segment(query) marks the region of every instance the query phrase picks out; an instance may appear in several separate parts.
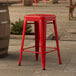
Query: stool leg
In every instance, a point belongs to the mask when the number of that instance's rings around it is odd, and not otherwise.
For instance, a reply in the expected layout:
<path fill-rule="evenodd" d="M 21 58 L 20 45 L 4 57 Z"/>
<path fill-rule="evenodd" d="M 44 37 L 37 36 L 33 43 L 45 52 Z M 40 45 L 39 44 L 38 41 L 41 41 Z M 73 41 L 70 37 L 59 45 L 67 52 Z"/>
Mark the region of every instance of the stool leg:
<path fill-rule="evenodd" d="M 58 36 L 57 31 L 56 20 L 53 21 L 54 25 L 54 28 L 56 40 L 57 49 L 59 61 L 59 64 L 61 64 L 61 60 L 59 47 Z"/>
<path fill-rule="evenodd" d="M 20 67 L 21 63 L 22 55 L 24 42 L 25 35 L 26 25 L 27 22 L 25 18 L 24 22 L 23 29 L 22 41 L 21 46 L 21 51 L 20 53 L 19 64 L 18 64 Z"/>
<path fill-rule="evenodd" d="M 38 1 L 36 0 L 34 0 L 34 1 L 36 5 Z"/>
<path fill-rule="evenodd" d="M 35 22 L 35 51 L 38 52 L 39 52 L 39 26 L 38 22 Z M 39 53 L 36 53 L 36 60 L 38 60 Z"/>
<path fill-rule="evenodd" d="M 41 46 L 40 44 L 41 48 L 41 53 L 42 65 L 42 69 L 45 70 L 45 65 L 46 53 L 45 54 L 46 48 L 46 25 L 44 20 L 40 20 L 39 23 L 39 28 L 40 40 Z"/>
<path fill-rule="evenodd" d="M 45 3 L 47 3 L 47 0 L 45 0 Z"/>

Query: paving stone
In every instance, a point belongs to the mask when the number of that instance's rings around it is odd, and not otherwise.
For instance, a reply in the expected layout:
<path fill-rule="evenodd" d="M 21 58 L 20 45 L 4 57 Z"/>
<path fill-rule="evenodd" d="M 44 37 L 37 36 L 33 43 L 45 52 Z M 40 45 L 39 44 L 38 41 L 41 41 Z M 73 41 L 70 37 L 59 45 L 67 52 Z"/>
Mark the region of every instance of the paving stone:
<path fill-rule="evenodd" d="M 57 18 L 57 24 L 59 39 L 62 40 L 67 40 L 65 41 L 70 40 L 71 40 L 75 41 L 76 39 L 76 38 L 75 34 L 73 34 L 67 31 L 69 31 L 74 30 L 76 27 L 76 26 L 74 26 L 76 23 L 76 19 L 74 20 L 69 21 L 68 18 L 68 13 L 69 9 L 65 7 L 68 5 L 69 5 L 69 0 L 67 0 L 67 2 L 66 3 L 62 2 L 58 4 L 53 4 L 49 3 L 45 4 L 43 3 L 39 3 L 35 6 L 28 7 L 24 7 L 22 4 L 18 5 L 13 5 L 9 7 L 10 19 L 11 22 L 15 22 L 16 21 L 20 18 L 23 19 L 24 17 L 24 15 L 31 14 L 55 14 Z M 50 40 L 52 38 L 50 37 L 49 36 L 54 32 L 53 28 L 53 25 L 50 25 L 50 23 L 47 27 L 47 37 L 49 37 Z M 34 33 L 34 27 L 32 24 L 32 30 Z M 75 17 L 76 10 L 74 10 L 74 15 Z M 26 38 L 31 38 L 29 37 L 28 37 Z M 76 32 L 75 30 L 74 32 Z"/>

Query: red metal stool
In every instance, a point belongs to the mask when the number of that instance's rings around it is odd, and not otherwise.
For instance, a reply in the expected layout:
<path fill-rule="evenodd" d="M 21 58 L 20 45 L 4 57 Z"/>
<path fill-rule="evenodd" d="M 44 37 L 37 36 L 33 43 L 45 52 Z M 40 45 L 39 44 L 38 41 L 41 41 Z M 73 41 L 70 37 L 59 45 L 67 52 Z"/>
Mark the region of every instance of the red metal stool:
<path fill-rule="evenodd" d="M 61 64 L 61 61 L 59 49 L 58 37 L 57 32 L 56 20 L 56 16 L 55 15 L 41 14 L 31 14 L 33 15 L 28 15 L 24 16 L 24 21 L 23 32 L 22 39 L 21 50 L 19 62 L 19 65 L 21 65 L 22 53 L 23 52 L 31 52 L 36 54 L 36 60 L 38 60 L 38 55 L 41 54 L 42 64 L 43 69 L 45 69 L 45 59 L 46 61 L 45 57 L 46 59 L 46 54 L 47 53 L 55 51 L 57 51 L 59 60 L 59 64 Z M 26 48 L 23 48 L 25 35 L 27 21 L 34 21 L 35 27 L 35 46 L 30 47 Z M 56 40 L 56 43 L 57 47 L 46 47 L 46 22 L 47 23 L 50 24 L 48 23 L 54 24 L 54 28 Z M 35 52 L 33 51 L 26 50 L 29 48 L 33 48 L 31 47 L 35 47 Z M 48 51 L 46 52 L 46 49 L 46 48 L 50 48 L 54 50 Z M 40 41 L 41 52 L 39 52 L 39 39 Z M 47 22 L 50 21 L 52 22 Z"/>

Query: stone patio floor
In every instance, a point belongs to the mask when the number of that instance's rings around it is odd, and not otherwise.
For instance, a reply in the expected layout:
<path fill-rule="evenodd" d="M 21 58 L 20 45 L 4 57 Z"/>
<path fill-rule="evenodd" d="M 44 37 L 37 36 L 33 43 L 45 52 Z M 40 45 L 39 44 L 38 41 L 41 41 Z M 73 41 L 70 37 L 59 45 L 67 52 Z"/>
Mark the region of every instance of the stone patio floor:
<path fill-rule="evenodd" d="M 23 53 L 22 66 L 18 66 L 18 64 L 20 52 L 21 39 L 10 39 L 9 50 L 8 49 L 9 56 L 5 58 L 0 59 L 0 76 L 76 76 L 76 40 L 75 42 L 76 38 L 76 34 L 75 36 L 76 28 L 76 21 L 69 21 L 68 18 L 68 8 L 66 8 L 67 3 L 66 5 L 65 3 L 63 4 L 57 4 L 59 5 L 55 4 L 56 5 L 49 4 L 42 6 L 44 5 L 38 5 L 34 7 L 25 7 L 21 5 L 22 6 L 18 5 L 14 5 L 9 7 L 9 9 L 11 21 L 12 22 L 16 21 L 18 18 L 22 18 L 23 20 L 23 16 L 27 14 L 40 13 L 56 14 L 57 18 L 58 31 L 60 36 L 61 36 L 61 40 L 72 40 L 70 41 L 59 41 L 60 45 L 60 49 L 61 55 L 62 63 L 60 66 L 58 63 L 58 57 L 56 52 L 53 52 L 46 55 L 46 71 L 42 70 L 41 60 L 41 56 L 39 54 L 39 61 L 35 61 L 35 54 L 29 53 Z M 24 48 L 25 47 L 29 46 L 34 45 L 34 40 L 32 39 L 26 39 L 25 42 Z M 47 46 L 55 46 L 55 41 L 49 40 L 47 40 Z M 50 26 L 48 26 L 48 37 L 52 31 L 49 30 L 52 30 Z M 72 37 L 71 34 L 72 33 L 73 33 L 74 31 L 74 37 L 72 34 Z M 67 39 L 70 38 L 70 35 L 72 38 L 71 39 Z M 35 50 L 33 49 L 29 49 L 33 51 Z M 75 9 L 74 16 L 76 11 Z M 47 51 L 50 49 L 45 50 Z M 70 32 L 69 33 L 69 34 L 66 33 Z"/>
<path fill-rule="evenodd" d="M 18 63 L 20 51 L 21 39 L 10 39 L 9 52 L 8 50 L 9 55 L 8 57 L 0 59 L 0 75 L 3 76 L 76 76 L 76 42 L 72 41 L 59 41 L 60 45 L 60 49 L 61 55 L 62 63 L 60 66 L 58 63 L 58 59 L 57 52 L 52 52 L 46 55 L 46 68 L 45 72 L 44 70 L 42 70 L 41 60 L 41 56 L 39 54 L 39 61 L 36 61 L 35 58 L 35 54 L 29 53 L 25 53 L 25 52 L 23 53 L 22 66 L 18 66 Z M 24 48 L 25 47 L 34 45 L 34 40 L 25 40 Z M 55 45 L 55 41 L 47 40 L 47 46 L 49 46 L 54 47 Z M 29 49 L 33 51 L 35 50 L 33 49 Z M 45 50 L 47 51 L 51 50 L 49 49 Z"/>
<path fill-rule="evenodd" d="M 57 23 L 58 32 L 60 40 L 71 40 L 69 41 L 73 40 L 71 41 L 76 41 L 76 17 L 75 19 L 76 15 L 76 8 L 74 11 L 74 18 L 73 19 L 69 21 L 68 17 L 69 19 L 68 14 L 69 10 L 66 6 L 70 5 L 69 4 L 69 0 L 67 0 L 66 4 L 64 1 L 64 3 L 62 2 L 58 4 L 51 4 L 49 1 L 47 4 L 43 3 L 38 3 L 38 4 L 34 6 L 35 5 L 28 7 L 24 7 L 23 4 L 9 6 L 10 21 L 13 22 L 18 21 L 19 18 L 22 19 L 24 18 L 24 15 L 31 14 L 55 14 L 56 15 Z M 51 37 L 50 36 L 53 32 L 53 26 L 49 24 L 48 23 L 47 30 L 47 37 Z M 34 31 L 34 28 L 32 24 L 32 31 Z M 76 0 L 72 0 L 74 1 Z"/>

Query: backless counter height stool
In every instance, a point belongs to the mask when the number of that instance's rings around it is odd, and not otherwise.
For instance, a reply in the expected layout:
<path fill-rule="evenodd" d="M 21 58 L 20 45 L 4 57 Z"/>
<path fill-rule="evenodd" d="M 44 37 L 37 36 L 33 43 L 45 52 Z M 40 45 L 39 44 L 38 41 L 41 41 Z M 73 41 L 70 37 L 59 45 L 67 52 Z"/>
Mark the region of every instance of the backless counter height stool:
<path fill-rule="evenodd" d="M 38 55 L 41 54 L 42 65 L 42 69 L 45 70 L 45 65 L 46 57 L 46 53 L 51 53 L 49 52 L 57 51 L 59 60 L 59 64 L 61 64 L 61 61 L 59 49 L 58 37 L 57 32 L 56 20 L 56 16 L 55 15 L 45 14 L 32 14 L 30 15 L 25 15 L 24 18 L 23 34 L 22 37 L 21 49 L 19 61 L 19 67 L 21 65 L 22 53 L 25 52 L 31 52 L 36 54 L 36 60 L 38 60 Z M 35 46 L 30 47 L 26 48 L 23 48 L 25 35 L 27 21 L 33 21 L 35 26 Z M 54 28 L 56 40 L 56 43 L 57 47 L 46 47 L 46 25 L 47 23 L 50 24 L 48 23 L 54 24 Z M 29 48 L 33 48 L 31 47 L 35 47 L 35 52 L 33 51 L 26 50 Z M 46 51 L 46 48 L 49 48 L 54 49 L 50 51 Z M 39 40 L 40 42 L 41 52 L 39 52 Z M 50 22 L 47 21 L 52 21 Z"/>

